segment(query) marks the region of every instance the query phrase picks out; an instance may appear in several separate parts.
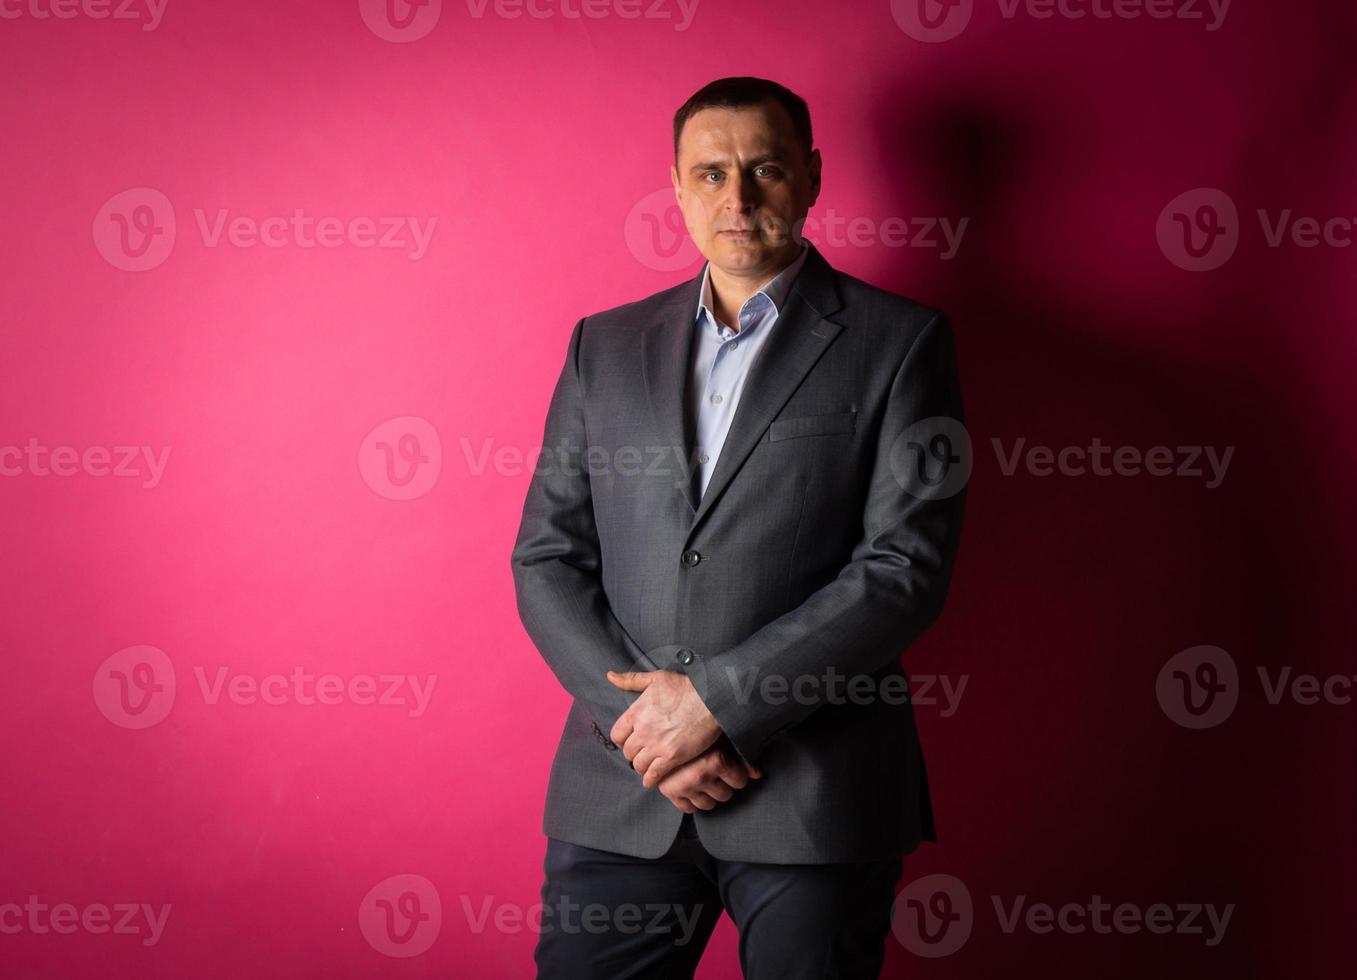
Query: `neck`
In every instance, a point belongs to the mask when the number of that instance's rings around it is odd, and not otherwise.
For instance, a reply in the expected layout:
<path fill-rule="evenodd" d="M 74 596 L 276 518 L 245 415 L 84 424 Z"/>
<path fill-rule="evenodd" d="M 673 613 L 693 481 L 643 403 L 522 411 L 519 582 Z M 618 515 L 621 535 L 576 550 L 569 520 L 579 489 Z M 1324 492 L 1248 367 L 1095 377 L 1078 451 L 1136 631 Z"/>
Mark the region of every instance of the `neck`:
<path fill-rule="evenodd" d="M 713 306 L 720 320 L 737 332 L 739 328 L 738 313 L 746 301 L 797 259 L 803 249 L 800 242 L 790 244 L 785 253 L 780 253 L 767 264 L 755 270 L 743 270 L 733 273 L 720 268 L 713 263 L 709 263 L 709 276 Z"/>

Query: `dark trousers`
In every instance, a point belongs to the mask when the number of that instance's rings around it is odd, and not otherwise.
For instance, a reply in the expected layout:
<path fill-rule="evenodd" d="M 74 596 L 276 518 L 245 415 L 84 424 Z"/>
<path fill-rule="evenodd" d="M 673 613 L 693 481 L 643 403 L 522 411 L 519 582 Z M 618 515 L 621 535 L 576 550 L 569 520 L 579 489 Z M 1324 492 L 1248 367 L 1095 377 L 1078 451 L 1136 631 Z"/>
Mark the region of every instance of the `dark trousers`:
<path fill-rule="evenodd" d="M 878 978 L 881 970 L 895 886 L 902 875 L 902 860 L 839 864 L 761 864 L 716 859 L 703 848 L 691 816 L 685 816 L 678 838 L 668 852 L 658 859 L 636 858 L 548 838 L 541 929 L 535 953 L 539 980 L 690 979 L 723 908 L 729 912 L 739 932 L 739 957 L 744 976 L 750 980 Z"/>

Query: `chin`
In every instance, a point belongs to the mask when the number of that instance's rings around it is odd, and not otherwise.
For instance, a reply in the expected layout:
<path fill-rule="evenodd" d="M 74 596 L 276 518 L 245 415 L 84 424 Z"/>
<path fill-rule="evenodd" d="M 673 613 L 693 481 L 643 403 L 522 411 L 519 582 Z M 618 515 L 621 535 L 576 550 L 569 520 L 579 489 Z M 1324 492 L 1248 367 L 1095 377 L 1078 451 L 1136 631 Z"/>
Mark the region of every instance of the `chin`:
<path fill-rule="evenodd" d="M 766 260 L 772 251 L 767 245 L 761 242 L 742 243 L 720 238 L 715 245 L 714 253 L 719 255 L 726 260 L 724 264 L 739 265 L 756 265 Z"/>

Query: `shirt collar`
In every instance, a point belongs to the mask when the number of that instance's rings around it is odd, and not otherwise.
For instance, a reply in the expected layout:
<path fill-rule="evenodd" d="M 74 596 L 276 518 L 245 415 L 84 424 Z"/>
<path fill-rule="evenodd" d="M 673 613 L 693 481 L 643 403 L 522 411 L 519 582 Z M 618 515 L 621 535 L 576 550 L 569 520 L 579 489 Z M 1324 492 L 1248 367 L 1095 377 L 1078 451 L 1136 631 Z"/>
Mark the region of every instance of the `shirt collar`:
<path fill-rule="evenodd" d="M 746 303 L 752 301 L 755 296 L 763 295 L 772 303 L 774 310 L 780 313 L 796 276 L 805 262 L 809 252 L 809 245 L 803 244 L 800 254 L 794 261 L 761 287 Z M 698 315 L 699 320 L 705 312 L 713 322 L 717 322 L 712 306 L 712 298 L 710 280 L 710 261 L 704 265 L 700 295 Z"/>

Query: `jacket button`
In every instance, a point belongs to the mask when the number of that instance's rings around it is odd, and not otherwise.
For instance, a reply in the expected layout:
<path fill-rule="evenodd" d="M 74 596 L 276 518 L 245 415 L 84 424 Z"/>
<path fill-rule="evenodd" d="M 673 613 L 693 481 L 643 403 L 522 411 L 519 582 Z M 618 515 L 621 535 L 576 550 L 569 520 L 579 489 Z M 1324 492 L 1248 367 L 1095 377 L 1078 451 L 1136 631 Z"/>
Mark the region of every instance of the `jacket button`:
<path fill-rule="evenodd" d="M 678 661 L 685 665 L 691 664 L 694 659 L 694 653 L 689 649 L 685 648 L 678 651 L 677 656 Z"/>
<path fill-rule="evenodd" d="M 681 557 L 682 562 L 690 567 L 696 565 L 703 559 L 699 552 L 690 549 L 684 552 Z"/>

